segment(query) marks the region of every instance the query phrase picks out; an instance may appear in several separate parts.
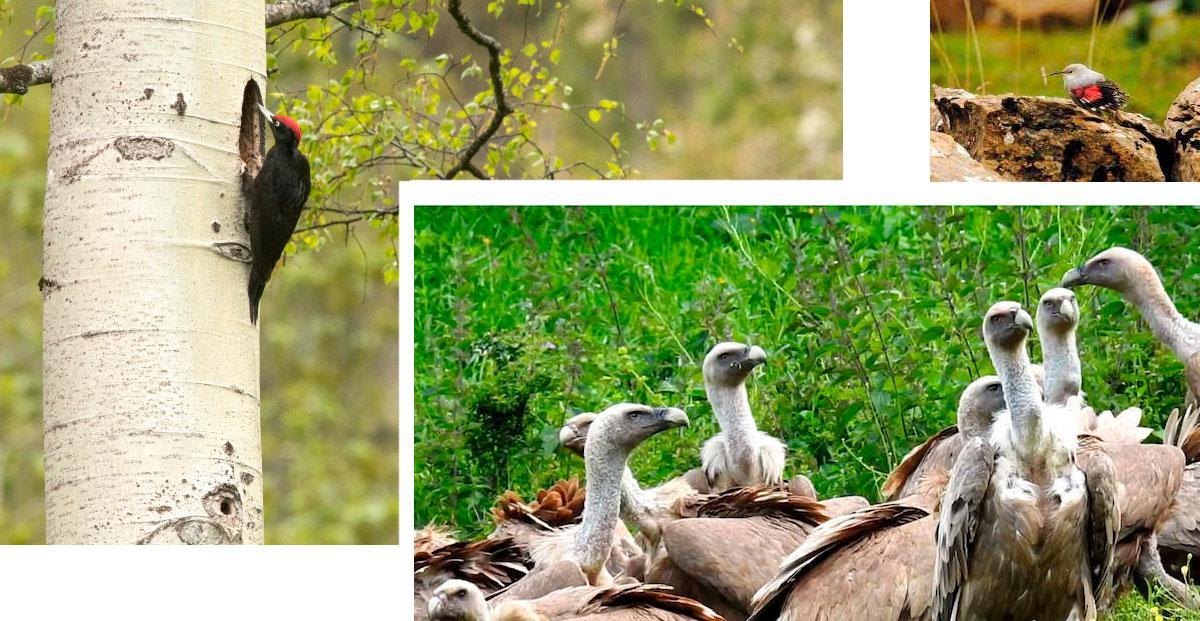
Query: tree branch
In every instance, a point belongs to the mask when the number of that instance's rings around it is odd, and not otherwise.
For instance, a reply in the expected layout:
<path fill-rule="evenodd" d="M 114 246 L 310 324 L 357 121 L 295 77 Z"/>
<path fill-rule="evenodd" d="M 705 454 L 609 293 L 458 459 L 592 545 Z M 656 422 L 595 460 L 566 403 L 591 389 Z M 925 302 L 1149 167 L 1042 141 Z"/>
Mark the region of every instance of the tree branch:
<path fill-rule="evenodd" d="M 25 94 L 29 87 L 50 82 L 52 77 L 52 60 L 48 59 L 29 63 L 23 63 L 0 69 L 0 93 Z"/>
<path fill-rule="evenodd" d="M 296 20 L 325 17 L 329 16 L 334 8 L 357 1 L 355 0 L 278 0 L 266 5 L 266 15 L 265 24 L 267 28 L 272 27 Z"/>
<path fill-rule="evenodd" d="M 494 98 L 496 103 L 496 110 L 489 123 L 461 153 L 456 164 L 440 176 L 444 179 L 452 179 L 465 170 L 479 178 L 487 178 L 479 168 L 472 164 L 471 160 L 495 134 L 500 128 L 505 118 L 513 112 L 506 99 L 501 74 L 500 60 L 503 50 L 500 44 L 492 37 L 478 30 L 463 11 L 460 0 L 448 0 L 448 10 L 461 32 L 473 41 L 487 50 L 489 57 L 488 69 Z"/>
<path fill-rule="evenodd" d="M 334 8 L 355 2 L 357 0 L 278 0 L 267 5 L 265 11 L 265 26 L 269 28 L 297 20 L 329 16 Z M 0 68 L 0 94 L 25 94 L 29 87 L 52 82 L 53 59 L 47 59 Z"/>

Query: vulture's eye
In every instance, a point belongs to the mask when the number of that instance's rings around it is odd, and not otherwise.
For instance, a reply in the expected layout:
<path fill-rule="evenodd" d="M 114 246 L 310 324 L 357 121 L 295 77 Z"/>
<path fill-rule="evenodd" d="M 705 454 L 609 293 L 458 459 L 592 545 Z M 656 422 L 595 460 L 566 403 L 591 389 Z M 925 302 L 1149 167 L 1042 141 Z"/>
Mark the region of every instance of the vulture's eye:
<path fill-rule="evenodd" d="M 723 353 L 719 355 L 719 359 L 722 360 L 724 360 L 728 358 L 728 353 Z"/>
<path fill-rule="evenodd" d="M 1100 259 L 1099 261 L 1098 259 L 1098 264 L 1102 266 L 1105 266 L 1109 264 L 1109 259 Z"/>
<path fill-rule="evenodd" d="M 993 383 L 988 385 L 987 390 L 991 392 L 996 392 L 1000 390 L 1001 386 L 1002 385 L 998 384 Z"/>
<path fill-rule="evenodd" d="M 1043 305 L 1047 307 L 1052 307 L 1053 305 L 1053 301 L 1051 300 L 1047 300 L 1043 302 Z"/>

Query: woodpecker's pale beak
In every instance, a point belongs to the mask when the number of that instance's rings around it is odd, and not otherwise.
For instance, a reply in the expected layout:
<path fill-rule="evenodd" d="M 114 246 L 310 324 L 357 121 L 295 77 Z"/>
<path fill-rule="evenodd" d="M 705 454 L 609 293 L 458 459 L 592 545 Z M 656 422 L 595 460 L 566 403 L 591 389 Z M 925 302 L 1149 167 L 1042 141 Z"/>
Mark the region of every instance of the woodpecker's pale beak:
<path fill-rule="evenodd" d="M 274 116 L 270 110 L 261 104 L 256 104 L 260 112 L 266 119 L 268 123 L 272 121 Z"/>

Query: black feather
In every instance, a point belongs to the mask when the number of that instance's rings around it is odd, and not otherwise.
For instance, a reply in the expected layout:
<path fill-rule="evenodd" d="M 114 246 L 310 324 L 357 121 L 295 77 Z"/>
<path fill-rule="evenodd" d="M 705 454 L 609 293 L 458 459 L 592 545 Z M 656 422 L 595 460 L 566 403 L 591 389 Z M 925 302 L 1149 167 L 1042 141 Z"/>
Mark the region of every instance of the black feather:
<path fill-rule="evenodd" d="M 252 183 L 250 193 L 249 224 L 252 258 L 248 287 L 251 322 L 256 323 L 260 301 L 273 271 L 296 227 L 311 189 L 309 161 L 298 149 L 299 137 L 283 123 L 274 122 L 270 124 L 276 142 L 265 156 L 263 167 Z"/>

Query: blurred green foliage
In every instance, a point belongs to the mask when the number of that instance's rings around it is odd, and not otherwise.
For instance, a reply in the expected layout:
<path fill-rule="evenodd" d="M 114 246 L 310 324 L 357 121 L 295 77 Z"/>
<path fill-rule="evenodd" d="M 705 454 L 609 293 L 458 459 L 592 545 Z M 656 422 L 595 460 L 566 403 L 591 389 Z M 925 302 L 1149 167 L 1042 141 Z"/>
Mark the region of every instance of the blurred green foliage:
<path fill-rule="evenodd" d="M 940 31 L 935 28 L 931 34 L 930 77 L 933 84 L 967 89 L 979 93 L 1006 93 L 1066 97 L 1061 76 L 1042 76 L 1061 69 L 1069 63 L 1083 62 L 1120 85 L 1131 95 L 1127 108 L 1162 123 L 1171 104 L 1190 82 L 1200 76 L 1200 14 L 1184 12 L 1158 13 L 1143 5 L 1124 13 L 1115 22 L 1099 24 L 1096 28 L 1066 26 L 1044 30 L 1027 24 L 1022 28 L 979 25 L 975 39 L 968 30 Z"/>
<path fill-rule="evenodd" d="M 398 373 L 398 291 L 395 281 L 395 218 L 352 226 L 321 229 L 297 236 L 286 263 L 273 278 L 263 304 L 261 347 L 262 432 L 267 542 L 275 543 L 395 543 L 398 539 L 398 393 L 394 379 Z M 41 396 L 41 298 L 37 284 L 41 274 L 41 236 L 50 89 L 42 85 L 16 102 L 0 105 L 0 248 L 0 392 L 0 543 L 41 543 L 44 539 Z M 9 6 L 16 21 L 6 27 L 0 57 L 28 39 L 23 29 L 32 28 L 36 2 L 0 2 L 0 11 Z M 320 70 L 302 57 L 288 61 L 289 80 L 315 79 Z"/>
<path fill-rule="evenodd" d="M 1031 309 L 1064 272 L 1104 248 L 1119 244 L 1144 251 L 1157 266 L 1185 316 L 1200 316 L 1200 262 L 1190 250 L 1200 224 L 1200 210 L 1179 208 L 1025 208 L 531 207 L 416 208 L 416 290 L 415 524 L 447 523 L 469 537 L 489 531 L 488 509 L 499 492 L 510 488 L 528 497 L 557 478 L 583 477 L 581 460 L 556 450 L 557 429 L 566 417 L 622 401 L 681 406 L 689 412 L 692 427 L 654 437 L 635 453 L 630 464 L 641 482 L 652 485 L 698 464 L 700 444 L 719 429 L 703 392 L 699 363 L 710 346 L 727 338 L 762 345 L 769 359 L 748 384 L 759 427 L 783 439 L 789 447 L 788 471 L 810 475 L 822 495 L 860 494 L 874 500 L 883 477 L 906 451 L 953 420 L 959 393 L 973 378 L 993 371 L 979 333 L 981 316 L 994 301 L 1013 299 Z M 1160 346 L 1135 313 L 1113 292 L 1087 288 L 1078 291 L 1084 316 L 1078 333 L 1089 402 L 1102 408 L 1143 407 L 1145 424 L 1158 428 L 1183 398 L 1180 363 Z M 500 424 L 505 466 L 473 444 L 479 426 L 498 425 L 482 403 L 519 404 L 519 415 Z M 1135 596 L 1123 605 L 1121 618 L 1140 618 L 1152 605 Z"/>

